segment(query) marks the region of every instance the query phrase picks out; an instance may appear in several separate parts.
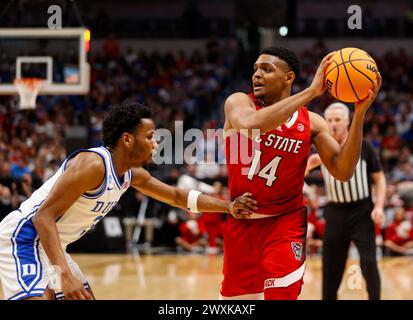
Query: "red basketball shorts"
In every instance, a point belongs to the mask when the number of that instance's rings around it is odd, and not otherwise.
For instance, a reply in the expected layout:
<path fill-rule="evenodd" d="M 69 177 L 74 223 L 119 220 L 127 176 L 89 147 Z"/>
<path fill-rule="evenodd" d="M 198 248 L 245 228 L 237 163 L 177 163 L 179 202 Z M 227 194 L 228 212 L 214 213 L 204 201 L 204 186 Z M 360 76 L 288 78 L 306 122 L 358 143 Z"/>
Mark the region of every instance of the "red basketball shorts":
<path fill-rule="evenodd" d="M 298 297 L 303 279 L 305 264 L 305 244 L 307 228 L 307 210 L 303 207 L 296 211 L 272 217 L 257 219 L 248 219 L 238 220 L 229 215 L 224 230 L 224 258 L 223 273 L 224 277 L 221 287 L 221 296 L 228 297 L 250 294 L 263 293 L 266 297 L 266 290 L 273 288 L 287 288 L 293 285 L 298 288 L 293 296 Z M 286 295 L 288 300 L 291 295 Z"/>

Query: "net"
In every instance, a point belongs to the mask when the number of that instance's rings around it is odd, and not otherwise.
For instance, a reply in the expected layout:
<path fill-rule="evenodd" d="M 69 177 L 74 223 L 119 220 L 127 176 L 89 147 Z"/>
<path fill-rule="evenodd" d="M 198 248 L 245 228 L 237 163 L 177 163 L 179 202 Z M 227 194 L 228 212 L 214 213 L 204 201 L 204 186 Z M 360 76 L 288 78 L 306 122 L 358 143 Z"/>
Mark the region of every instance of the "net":
<path fill-rule="evenodd" d="M 14 83 L 17 89 L 20 99 L 20 109 L 36 109 L 36 99 L 41 87 L 43 80 L 38 78 L 19 78 L 15 79 Z"/>

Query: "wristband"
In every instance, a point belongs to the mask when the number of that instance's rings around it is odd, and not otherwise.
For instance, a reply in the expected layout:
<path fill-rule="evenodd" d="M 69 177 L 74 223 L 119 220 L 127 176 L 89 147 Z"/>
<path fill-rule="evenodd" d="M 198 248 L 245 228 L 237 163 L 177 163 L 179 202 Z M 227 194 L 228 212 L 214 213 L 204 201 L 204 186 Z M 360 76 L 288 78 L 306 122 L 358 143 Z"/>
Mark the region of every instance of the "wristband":
<path fill-rule="evenodd" d="M 189 195 L 188 193 L 187 206 L 188 210 L 192 212 L 193 213 L 198 213 L 197 200 L 200 194 L 202 194 L 201 192 L 194 190 L 190 190 Z"/>

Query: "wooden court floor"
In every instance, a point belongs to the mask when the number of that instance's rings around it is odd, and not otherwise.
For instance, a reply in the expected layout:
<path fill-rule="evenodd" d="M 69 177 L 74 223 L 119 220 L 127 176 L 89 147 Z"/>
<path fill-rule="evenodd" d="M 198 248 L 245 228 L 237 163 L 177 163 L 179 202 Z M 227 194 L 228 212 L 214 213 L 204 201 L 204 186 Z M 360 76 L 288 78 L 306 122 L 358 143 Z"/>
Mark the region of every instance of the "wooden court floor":
<path fill-rule="evenodd" d="M 74 254 L 73 256 L 89 281 L 97 299 L 184 299 L 217 299 L 221 278 L 222 256 L 186 255 L 140 255 L 122 254 L 118 255 L 110 254 Z M 382 299 L 413 299 L 413 258 L 408 257 L 392 258 L 386 257 L 379 260 L 379 266 L 382 283 Z M 359 276 L 358 260 L 349 260 L 339 293 L 339 299 L 367 299 L 364 281 Z M 307 258 L 307 263 L 303 289 L 299 299 L 319 300 L 321 296 L 321 261 L 319 256 Z M 4 297 L 0 287 L 0 298 Z"/>

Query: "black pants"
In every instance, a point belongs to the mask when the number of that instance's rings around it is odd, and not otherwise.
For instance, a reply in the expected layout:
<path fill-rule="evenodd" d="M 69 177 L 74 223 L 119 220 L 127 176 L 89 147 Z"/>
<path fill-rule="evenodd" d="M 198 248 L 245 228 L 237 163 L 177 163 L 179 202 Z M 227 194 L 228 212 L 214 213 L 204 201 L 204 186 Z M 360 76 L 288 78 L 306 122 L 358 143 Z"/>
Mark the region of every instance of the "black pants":
<path fill-rule="evenodd" d="M 376 255 L 375 232 L 374 224 L 370 216 L 373 205 L 369 202 L 355 206 L 343 207 L 339 207 L 328 205 L 325 210 L 324 215 L 326 223 L 323 241 L 323 275 L 322 296 L 324 300 L 336 300 L 338 291 L 345 268 L 350 242 L 353 241 L 357 247 L 360 257 L 360 267 L 367 284 L 367 289 L 370 300 L 380 300 L 380 278 L 377 265 Z"/>

